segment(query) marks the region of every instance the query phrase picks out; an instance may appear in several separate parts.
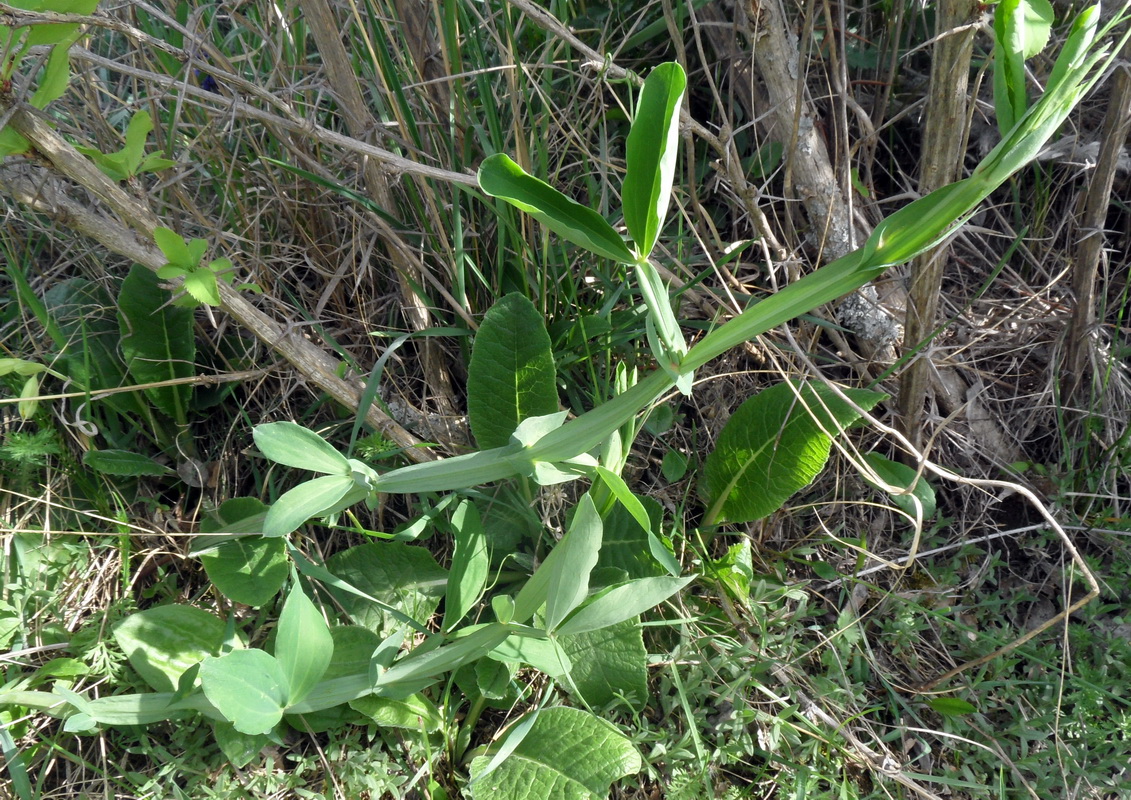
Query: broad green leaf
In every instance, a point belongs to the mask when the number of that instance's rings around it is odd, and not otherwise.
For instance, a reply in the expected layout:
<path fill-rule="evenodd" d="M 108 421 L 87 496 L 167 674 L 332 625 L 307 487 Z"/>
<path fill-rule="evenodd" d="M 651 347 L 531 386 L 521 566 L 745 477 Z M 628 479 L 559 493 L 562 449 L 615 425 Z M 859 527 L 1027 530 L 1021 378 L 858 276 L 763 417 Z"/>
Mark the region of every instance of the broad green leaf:
<path fill-rule="evenodd" d="M 609 723 L 578 709 L 558 707 L 542 710 L 534 724 L 506 760 L 488 774 L 483 774 L 491 759 L 485 755 L 472 760 L 470 792 L 474 800 L 544 800 L 551 797 L 560 800 L 605 800 L 613 782 L 640 771 L 643 762 L 632 743 Z"/>
<path fill-rule="evenodd" d="M 175 471 L 156 462 L 151 458 L 142 454 L 124 450 L 110 449 L 106 450 L 92 450 L 84 452 L 82 461 L 84 465 L 98 472 L 109 475 L 132 477 L 145 476 L 160 477 L 175 474 Z"/>
<path fill-rule="evenodd" d="M 570 673 L 571 682 L 586 703 L 593 707 L 603 706 L 623 695 L 635 709 L 641 707 L 647 698 L 647 652 L 644 645 L 638 616 L 602 629 L 574 635 L 557 637 L 557 642 L 573 664 Z"/>
<path fill-rule="evenodd" d="M 11 155 L 19 155 L 31 151 L 31 143 L 9 125 L 0 129 L 0 160 Z"/>
<path fill-rule="evenodd" d="M 115 640 L 134 668 L 149 685 L 159 692 L 175 692 L 182 673 L 218 651 L 225 638 L 225 625 L 221 620 L 206 611 L 187 605 L 166 605 L 134 613 L 117 624 L 113 630 Z"/>
<path fill-rule="evenodd" d="M 588 492 L 578 502 L 568 532 L 554 548 L 554 552 L 560 555 L 549 575 L 546 603 L 545 628 L 552 632 L 588 595 L 590 574 L 597 562 L 602 542 L 602 521 Z"/>
<path fill-rule="evenodd" d="M 375 692 L 381 696 L 404 697 L 414 694 L 434 681 L 437 676 L 478 660 L 508 638 L 511 634 L 507 627 L 498 623 L 491 623 L 449 644 L 424 652 L 415 650 L 402 658 L 379 677 Z"/>
<path fill-rule="evenodd" d="M 421 623 L 426 623 L 436 609 L 445 593 L 448 575 L 426 548 L 398 542 L 386 542 L 359 545 L 337 554 L 327 560 L 326 568 L 341 580 Z M 402 626 L 378 605 L 356 595 L 333 588 L 332 593 L 353 621 L 383 636 Z"/>
<path fill-rule="evenodd" d="M 171 229 L 163 227 L 156 227 L 153 234 L 155 242 L 167 259 L 169 263 L 190 270 L 196 267 L 196 262 L 191 259 L 188 246 L 182 237 Z"/>
<path fill-rule="evenodd" d="M 293 422 L 283 421 L 257 425 L 253 430 L 253 438 L 261 453 L 272 461 L 295 468 L 331 475 L 348 475 L 351 471 L 348 459 L 316 433 Z"/>
<path fill-rule="evenodd" d="M 670 598 L 698 576 L 691 575 L 678 578 L 665 576 L 637 579 L 612 588 L 598 595 L 591 601 L 583 606 L 556 631 L 560 637 L 603 629 L 636 616 Z"/>
<path fill-rule="evenodd" d="M 621 263 L 631 263 L 636 260 L 622 238 L 603 217 L 595 211 L 574 201 L 541 180 L 530 175 L 505 154 L 496 154 L 483 161 L 478 172 L 479 185 L 486 194 L 501 199 L 532 216 L 559 236 L 596 254 Z"/>
<path fill-rule="evenodd" d="M 121 336 L 121 351 L 130 374 L 138 383 L 147 384 L 195 377 L 195 352 L 193 311 L 168 305 L 169 293 L 160 287 L 157 275 L 135 263 L 121 286 L 118 305 Z M 186 384 L 146 388 L 146 395 L 159 410 L 179 424 L 186 424 L 192 385 Z"/>
<path fill-rule="evenodd" d="M 333 654 L 322 680 L 326 681 L 353 674 L 363 674 L 368 672 L 371 660 L 381 643 L 381 639 L 369 629 L 354 625 L 335 625 L 329 629 L 333 642 Z"/>
<path fill-rule="evenodd" d="M 451 630 L 467 613 L 481 597 L 489 574 L 490 562 L 486 536 L 478 510 L 471 502 L 464 500 L 453 513 L 452 526 L 455 532 L 455 550 L 446 589 L 444 618 L 441 628 L 445 631 Z"/>
<path fill-rule="evenodd" d="M 332 659 L 334 643 L 330 630 L 322 614 L 305 594 L 299 584 L 295 583 L 290 590 L 279 618 L 275 647 L 275 655 L 285 680 L 284 684 L 287 688 L 287 704 L 292 705 L 301 701 L 324 675 Z"/>
<path fill-rule="evenodd" d="M 213 724 L 214 737 L 224 755 L 233 766 L 240 769 L 246 766 L 259 755 L 269 741 L 268 737 L 264 734 L 249 735 L 237 731 L 230 722 L 216 720 Z"/>
<path fill-rule="evenodd" d="M 877 452 L 869 452 L 863 457 L 867 463 L 884 482 L 893 486 L 905 489 L 915 484 L 910 495 L 903 493 L 890 493 L 891 499 L 902 511 L 913 518 L 917 517 L 916 503 L 912 495 L 919 500 L 923 520 L 934 516 L 936 509 L 936 499 L 934 489 L 923 475 L 916 480 L 917 471 L 908 465 L 893 461 Z M 864 476 L 869 484 L 882 491 L 886 491 L 879 485 Z"/>
<path fill-rule="evenodd" d="M 603 543 L 598 562 L 598 569 L 609 568 L 623 571 L 630 578 L 652 577 L 663 574 L 665 569 L 657 559 L 652 556 L 648 534 L 622 504 L 618 503 L 612 507 L 604 519 Z M 654 525 L 657 529 L 664 511 L 656 500 L 647 497 L 640 499 Z M 678 576 L 680 566 L 669 551 L 664 562 L 673 562 Z M 659 547 L 663 548 L 663 544 L 658 542 Z"/>
<path fill-rule="evenodd" d="M 475 338 L 468 370 L 468 412 L 470 425 L 481 448 L 504 447 L 520 423 L 529 418 L 554 414 L 559 408 L 553 353 L 541 314 L 529 300 L 517 293 L 511 293 L 496 302 L 487 313 Z"/>
<path fill-rule="evenodd" d="M 285 493 L 270 507 L 264 522 L 264 535 L 269 536 L 285 536 L 296 530 L 309 519 L 322 516 L 328 513 L 334 508 L 355 489 L 355 483 L 351 475 L 326 475 L 302 483 Z"/>
<path fill-rule="evenodd" d="M 686 77 L 679 63 L 669 62 L 655 67 L 649 74 L 641 91 L 639 102 L 626 144 L 626 173 L 622 194 L 625 223 L 635 243 L 638 257 L 646 258 L 654 247 L 664 222 L 669 205 L 679 143 L 678 135 L 680 107 L 686 86 Z"/>
<path fill-rule="evenodd" d="M 31 32 L 28 41 L 28 46 L 51 45 L 60 43 L 65 39 L 76 34 L 79 28 L 78 24 L 66 23 L 39 25 L 31 26 Z M 99 0 L 52 0 L 49 4 L 45 3 L 41 6 L 37 3 L 29 7 L 33 10 L 47 10 L 62 14 L 90 15 L 95 9 Z M 23 1 L 11 4 L 18 8 L 29 8 Z"/>
<path fill-rule="evenodd" d="M 30 103 L 35 108 L 44 109 L 53 101 L 65 93 L 70 77 L 69 54 L 69 47 L 72 42 L 68 41 L 55 46 L 52 50 L 46 65 L 39 85 L 32 96 Z"/>
<path fill-rule="evenodd" d="M 736 544 L 732 545 L 721 558 L 708 560 L 705 572 L 712 578 L 720 582 L 731 596 L 740 602 L 747 603 L 750 597 L 750 586 L 753 579 L 753 565 L 749 538 L 744 537 Z M 819 574 L 820 568 L 814 565 L 812 569 Z"/>
<path fill-rule="evenodd" d="M 420 694 L 414 694 L 402 699 L 396 699 L 374 696 L 369 696 L 349 702 L 350 707 L 369 718 L 382 727 L 390 727 L 414 730 L 419 732 L 434 733 L 441 729 L 444 721 L 443 716 L 432 702 Z"/>
<path fill-rule="evenodd" d="M 201 687 L 209 702 L 241 733 L 253 736 L 270 732 L 281 720 L 287 697 L 286 678 L 278 661 L 262 649 L 234 650 L 218 658 L 210 657 L 202 662 L 200 672 Z"/>
<path fill-rule="evenodd" d="M 241 536 L 199 556 L 210 581 L 230 601 L 254 607 L 264 606 L 277 594 L 285 581 L 289 571 L 289 562 L 286 556 L 286 542 L 282 537 Z"/>
<path fill-rule="evenodd" d="M 859 413 L 825 384 L 784 382 L 747 399 L 728 421 L 704 467 L 703 494 L 708 505 L 707 522 L 747 522 L 760 519 L 779 509 L 788 498 L 811 482 L 823 468 L 828 458 L 833 436 L 858 419 Z M 884 394 L 860 389 L 844 389 L 844 394 L 867 411 L 884 398 Z"/>

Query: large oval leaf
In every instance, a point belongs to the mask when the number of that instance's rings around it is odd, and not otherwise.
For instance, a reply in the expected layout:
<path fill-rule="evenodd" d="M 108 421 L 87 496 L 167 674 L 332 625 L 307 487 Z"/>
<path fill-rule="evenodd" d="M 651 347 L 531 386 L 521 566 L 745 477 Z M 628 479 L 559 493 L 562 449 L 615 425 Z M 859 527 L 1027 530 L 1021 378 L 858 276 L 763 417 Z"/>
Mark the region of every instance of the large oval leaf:
<path fill-rule="evenodd" d="M 309 519 L 327 514 L 332 509 L 356 487 L 352 475 L 327 475 L 304 482 L 285 493 L 271 506 L 264 521 L 264 534 L 268 536 L 284 536 L 296 530 Z"/>
<path fill-rule="evenodd" d="M 585 703 L 596 708 L 623 697 L 635 707 L 642 706 L 647 698 L 647 652 L 644 645 L 639 617 L 634 617 L 603 629 L 575 635 L 558 637 L 557 641 L 572 663 L 569 688 L 580 694 Z"/>
<path fill-rule="evenodd" d="M 219 658 L 208 658 L 201 665 L 200 676 L 202 688 L 206 697 L 237 731 L 250 735 L 268 733 L 281 720 L 287 693 L 285 676 L 277 660 L 263 650 L 253 649 L 232 651 Z"/>
<path fill-rule="evenodd" d="M 166 605 L 134 613 L 117 624 L 113 631 L 114 638 L 136 671 L 157 692 L 175 692 L 182 673 L 217 651 L 224 640 L 224 623 L 217 617 L 203 610 L 187 605 Z"/>
<path fill-rule="evenodd" d="M 664 222 L 669 204 L 678 148 L 679 111 L 686 85 L 686 75 L 678 63 L 670 62 L 658 66 L 651 71 L 642 89 L 636 114 L 626 144 L 626 174 L 622 194 L 625 223 L 636 245 L 638 257 L 645 258 L 652 251 Z"/>
<path fill-rule="evenodd" d="M 605 800 L 613 781 L 637 773 L 642 767 L 641 758 L 631 742 L 610 724 L 585 711 L 563 707 L 543 709 L 526 734 L 504 761 L 487 774 L 486 767 L 493 762 L 487 757 L 475 758 L 471 765 L 471 796 L 477 800 L 543 800 L 550 797 L 565 800 Z"/>
<path fill-rule="evenodd" d="M 561 237 L 594 253 L 621 263 L 632 263 L 635 259 L 622 238 L 602 216 L 593 210 L 576 202 L 539 179 L 530 175 L 505 154 L 496 154 L 483 161 L 478 172 L 479 185 L 487 195 L 499 198 L 532 216 Z"/>
<path fill-rule="evenodd" d="M 746 400 L 728 421 L 704 467 L 703 495 L 708 505 L 707 522 L 747 522 L 763 518 L 778 509 L 788 498 L 811 482 L 827 462 L 833 437 L 858 418 L 860 414 L 825 384 L 783 382 Z M 867 411 L 886 396 L 881 393 L 859 389 L 845 389 L 843 394 Z"/>
<path fill-rule="evenodd" d="M 195 347 L 192 309 L 169 305 L 169 291 L 160 288 L 158 276 L 135 263 L 121 286 L 118 302 L 121 336 L 120 348 L 130 374 L 141 385 L 194 377 L 195 373 Z M 186 422 L 192 386 L 185 384 L 146 388 L 146 395 L 161 412 L 182 425 Z"/>
<path fill-rule="evenodd" d="M 520 294 L 512 293 L 502 298 L 488 311 L 475 338 L 468 374 L 468 411 L 470 424 L 480 448 L 505 447 L 521 421 L 529 418 L 553 414 L 559 410 L 556 377 L 551 343 L 541 315 L 530 301 Z"/>

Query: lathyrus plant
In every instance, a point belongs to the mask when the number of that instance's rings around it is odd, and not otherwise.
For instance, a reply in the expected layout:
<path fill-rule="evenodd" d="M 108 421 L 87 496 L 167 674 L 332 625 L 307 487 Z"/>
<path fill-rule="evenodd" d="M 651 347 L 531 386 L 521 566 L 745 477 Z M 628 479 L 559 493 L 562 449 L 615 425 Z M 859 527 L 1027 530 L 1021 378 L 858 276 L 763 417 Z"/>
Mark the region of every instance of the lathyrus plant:
<path fill-rule="evenodd" d="M 690 393 L 694 370 L 743 342 L 850 292 L 944 239 L 997 187 L 1032 160 L 1110 63 L 1109 48 L 1095 44 L 1124 18 L 1100 28 L 1098 6 L 1077 18 L 1042 97 L 1026 110 L 970 177 L 917 200 L 880 223 L 863 247 L 765 298 L 687 347 L 663 284 L 649 258 L 661 233 L 674 177 L 679 111 L 686 80 L 678 64 L 659 65 L 645 81 L 627 144 L 627 172 L 622 193 L 629 243 L 600 214 L 573 201 L 500 154 L 484 160 L 478 178 L 485 193 L 531 214 L 558 235 L 594 254 L 631 267 L 648 310 L 648 339 L 660 368 L 641 378 L 619 369 L 615 397 L 572 420 L 558 411 L 552 357 L 542 319 L 528 299 L 506 296 L 488 314 L 475 340 L 468 388 L 471 425 L 484 449 L 464 456 L 382 472 L 342 454 L 317 434 L 289 421 L 258 425 L 253 438 L 265 457 L 281 465 L 321 474 L 281 495 L 268 509 L 254 499 L 227 502 L 197 547 L 215 586 L 235 602 L 266 606 L 291 580 L 272 649 L 250 648 L 234 623 L 185 605 L 139 612 L 117 627 L 115 637 L 154 692 L 89 699 L 58 683 L 49 693 L 20 680 L 0 690 L 0 702 L 64 716 L 71 731 L 103 725 L 137 725 L 198 713 L 211 720 L 226 751 L 242 760 L 289 722 L 319 730 L 359 719 L 436 731 L 456 723 L 438 712 L 426 689 L 449 672 L 472 706 L 459 730 L 448 732 L 458 759 L 485 704 L 516 702 L 515 668 L 540 669 L 585 702 L 643 701 L 646 659 L 637 617 L 689 584 L 647 506 L 619 476 L 642 414 L 674 387 Z M 359 502 L 380 503 L 384 494 L 448 493 L 515 478 L 548 484 L 585 478 L 593 483 L 571 512 L 567 531 L 528 578 L 507 584 L 492 564 L 487 531 L 472 492 L 446 501 L 456 548 L 449 568 L 440 567 L 427 549 L 396 541 L 356 546 L 319 565 L 302 554 L 290 537 L 307 520 L 336 514 Z M 700 476 L 708 523 L 741 522 L 770 514 L 814 477 L 828 456 L 831 439 L 882 398 L 876 392 L 789 381 L 760 393 L 737 410 Z M 639 757 L 625 738 L 588 713 L 547 707 L 528 714 L 499 748 L 470 762 L 472 796 L 526 797 L 540 785 L 522 770 L 561 770 L 552 755 L 568 745 L 592 755 L 574 765 L 586 775 L 570 775 L 594 792 L 640 767 Z M 352 624 L 330 621 L 310 599 L 315 582 L 336 599 Z M 614 690 L 588 680 L 578 664 L 602 668 L 607 658 L 624 669 Z M 439 632 L 426 624 L 443 601 L 443 619 Z M 524 756 L 521 770 L 506 760 L 513 752 Z M 599 630 L 604 638 L 598 647 L 585 637 Z M 415 648 L 402 647 L 408 633 L 418 639 Z"/>

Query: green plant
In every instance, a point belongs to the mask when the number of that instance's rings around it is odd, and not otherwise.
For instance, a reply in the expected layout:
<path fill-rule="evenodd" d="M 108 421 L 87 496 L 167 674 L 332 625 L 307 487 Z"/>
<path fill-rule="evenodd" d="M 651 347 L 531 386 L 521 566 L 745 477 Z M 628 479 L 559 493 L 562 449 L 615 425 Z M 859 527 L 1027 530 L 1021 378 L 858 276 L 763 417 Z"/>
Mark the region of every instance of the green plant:
<path fill-rule="evenodd" d="M 107 176 L 116 181 L 130 180 L 139 174 L 164 170 L 175 165 L 175 161 L 167 159 L 155 152 L 147 154 L 144 151 L 147 136 L 153 128 L 153 122 L 148 112 L 140 111 L 131 116 L 126 130 L 124 147 L 120 150 L 112 153 L 103 153 L 96 148 L 76 146 L 77 150 L 90 157 Z"/>
<path fill-rule="evenodd" d="M 230 259 L 220 257 L 202 265 L 201 261 L 207 249 L 207 241 L 200 239 L 193 239 L 187 243 L 171 229 L 159 227 L 154 230 L 154 240 L 169 262 L 157 272 L 157 277 L 166 280 L 183 279 L 182 287 L 188 295 L 174 301 L 177 306 L 192 307 L 200 302 L 217 308 L 221 303 L 217 280 L 222 280 L 231 286 L 235 279 L 234 268 Z M 259 287 L 252 283 L 246 283 L 237 288 L 258 291 Z"/>

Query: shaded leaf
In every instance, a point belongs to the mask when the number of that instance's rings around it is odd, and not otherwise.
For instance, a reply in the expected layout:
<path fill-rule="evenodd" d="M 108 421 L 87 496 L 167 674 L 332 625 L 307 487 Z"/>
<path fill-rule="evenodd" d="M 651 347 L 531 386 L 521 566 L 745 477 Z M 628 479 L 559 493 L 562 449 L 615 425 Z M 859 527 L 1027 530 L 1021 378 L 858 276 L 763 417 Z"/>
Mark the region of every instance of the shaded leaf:
<path fill-rule="evenodd" d="M 556 375 L 550 340 L 541 315 L 531 302 L 520 294 L 512 292 L 495 303 L 485 317 L 475 339 L 468 371 L 468 412 L 470 425 L 481 448 L 505 447 L 521 422 L 529 418 L 555 414 L 558 410 Z"/>
<path fill-rule="evenodd" d="M 446 589 L 448 575 L 426 548 L 398 542 L 360 545 L 337 554 L 327 560 L 326 567 L 333 574 L 353 587 L 423 623 L 434 613 Z M 383 636 L 399 626 L 382 608 L 366 599 L 339 589 L 332 589 L 333 594 L 346 612 L 357 623 Z"/>
<path fill-rule="evenodd" d="M 130 374 L 138 383 L 145 384 L 190 378 L 195 375 L 195 347 L 192 310 L 167 305 L 170 294 L 159 286 L 157 275 L 135 263 L 121 286 L 118 303 L 121 333 L 120 349 Z M 185 424 L 192 388 L 189 384 L 146 388 L 146 395 L 160 411 L 180 424 Z"/>
<path fill-rule="evenodd" d="M 113 630 L 115 640 L 139 675 L 158 692 L 172 692 L 176 690 L 181 676 L 188 669 L 218 651 L 225 638 L 225 625 L 221 620 L 206 611 L 187 605 L 166 605 L 134 613 L 117 624 Z"/>
<path fill-rule="evenodd" d="M 83 465 L 103 474 L 131 477 L 145 476 L 160 477 L 175 474 L 175 471 L 156 462 L 151 458 L 142 454 L 124 450 L 106 449 L 108 450 L 91 450 L 83 453 Z"/>
<path fill-rule="evenodd" d="M 200 559 L 210 580 L 221 593 L 231 601 L 255 607 L 264 605 L 276 595 L 285 581 L 289 571 L 289 562 L 286 555 L 286 541 L 280 537 L 243 536 L 200 555 Z"/>
<path fill-rule="evenodd" d="M 928 519 L 934 516 L 937 504 L 934 489 L 923 475 L 916 480 L 917 471 L 908 465 L 893 461 L 877 452 L 869 452 L 863 456 L 867 463 L 883 481 L 893 486 L 906 489 L 914 484 L 911 495 L 918 499 L 922 509 L 922 519 Z M 917 517 L 916 503 L 912 496 L 904 493 L 890 493 L 891 499 L 902 511 L 913 518 Z M 873 482 L 865 475 L 865 479 L 869 484 L 882 491 L 886 491 L 879 485 Z"/>
<path fill-rule="evenodd" d="M 709 506 L 706 518 L 709 522 L 748 522 L 762 518 L 777 510 L 792 495 L 810 483 L 823 468 L 828 458 L 833 436 L 859 418 L 859 413 L 825 384 L 783 382 L 746 400 L 728 421 L 703 469 L 703 494 Z M 886 395 L 859 389 L 847 389 L 843 392 L 861 408 L 870 409 Z"/>

